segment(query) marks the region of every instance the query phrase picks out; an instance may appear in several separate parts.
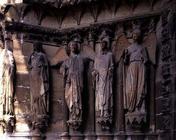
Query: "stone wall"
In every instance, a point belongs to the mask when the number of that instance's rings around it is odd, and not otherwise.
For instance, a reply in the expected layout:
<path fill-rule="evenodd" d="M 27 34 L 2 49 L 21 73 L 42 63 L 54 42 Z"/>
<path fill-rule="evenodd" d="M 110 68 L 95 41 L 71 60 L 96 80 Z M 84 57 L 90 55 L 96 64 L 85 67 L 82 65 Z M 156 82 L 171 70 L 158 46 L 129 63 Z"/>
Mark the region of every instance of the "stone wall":
<path fill-rule="evenodd" d="M 11 20 L 7 19 L 6 29 L 12 33 L 13 53 L 15 59 L 16 65 L 15 92 L 14 103 L 16 122 L 14 133 L 7 135 L 12 139 L 25 139 L 46 138 L 47 140 L 60 139 L 84 139 L 88 140 L 97 139 L 102 140 L 106 139 L 123 140 L 127 139 L 134 140 L 157 140 L 162 139 L 175 140 L 175 85 L 175 74 L 174 70 L 175 66 L 175 28 L 171 26 L 175 24 L 175 11 L 165 6 L 166 10 L 162 7 L 165 3 L 161 0 L 149 2 L 143 1 L 135 3 L 119 3 L 117 2 L 109 3 L 105 1 L 60 8 L 57 8 L 46 5 L 36 4 L 24 4 L 12 5 L 8 10 L 6 16 L 11 18 Z M 83 94 L 83 123 L 82 128 L 78 131 L 73 131 L 67 124 L 69 112 L 65 102 L 64 87 L 64 78 L 57 68 L 50 66 L 50 117 L 46 133 L 37 135 L 32 133 L 31 120 L 31 108 L 30 81 L 28 63 L 29 57 L 33 51 L 33 44 L 38 41 L 42 42 L 44 51 L 51 65 L 53 59 L 61 60 L 66 46 L 73 39 L 75 35 L 81 38 L 81 50 L 84 56 L 92 56 L 88 48 L 93 44 L 95 48 L 93 52 L 98 53 L 99 47 L 99 43 L 101 34 L 104 30 L 108 31 L 111 39 L 111 50 L 114 56 L 115 62 L 113 94 L 113 101 L 114 105 L 113 110 L 113 121 L 111 131 L 102 131 L 96 123 L 95 102 L 95 94 L 93 88 L 93 79 L 91 72 L 93 66 L 93 62 L 89 63 L 87 73 L 88 75 L 86 89 Z M 143 45 L 151 45 L 149 49 L 151 54 L 153 64 L 149 66 L 150 71 L 149 80 L 148 100 L 147 104 L 148 108 L 148 120 L 145 132 L 127 132 L 125 126 L 124 120 L 123 99 L 120 88 L 121 84 L 120 77 L 120 64 L 119 60 L 122 53 L 127 44 L 127 40 L 131 41 L 130 34 L 134 24 L 139 25 L 143 35 Z M 169 14 L 162 13 L 163 10 L 169 13 Z M 148 37 L 147 44 L 144 40 Z M 171 1 L 168 5 L 173 5 Z M 155 35 L 151 37 L 151 32 Z M 166 20 L 168 23 L 162 23 Z M 90 33 L 92 38 L 89 37 Z"/>

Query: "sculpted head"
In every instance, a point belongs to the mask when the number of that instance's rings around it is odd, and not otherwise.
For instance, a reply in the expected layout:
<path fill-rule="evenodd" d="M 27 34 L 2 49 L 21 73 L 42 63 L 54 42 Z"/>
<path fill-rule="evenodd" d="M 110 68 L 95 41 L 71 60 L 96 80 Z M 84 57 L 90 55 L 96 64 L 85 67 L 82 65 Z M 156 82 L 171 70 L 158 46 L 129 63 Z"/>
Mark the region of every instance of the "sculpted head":
<path fill-rule="evenodd" d="M 34 47 L 34 51 L 38 52 L 42 52 L 42 43 L 40 42 L 35 42 L 33 46 Z"/>
<path fill-rule="evenodd" d="M 109 37 L 107 36 L 103 38 L 102 39 L 100 45 L 102 53 L 103 52 L 108 51 L 110 46 L 109 45 Z"/>
<path fill-rule="evenodd" d="M 101 44 L 101 48 L 102 52 L 103 50 L 107 50 L 108 48 L 108 42 L 106 40 L 102 40 Z"/>
<path fill-rule="evenodd" d="M 110 48 L 110 32 L 109 31 L 105 29 L 105 30 L 102 31 L 100 37 L 100 45 L 101 49 L 100 47 L 101 50 L 99 51 L 103 52 L 108 51 Z"/>
<path fill-rule="evenodd" d="M 79 52 L 79 50 L 78 43 L 74 41 L 71 41 L 69 44 L 69 48 L 71 53 L 74 54 L 78 54 Z"/>
<path fill-rule="evenodd" d="M 134 42 L 138 42 L 141 34 L 141 31 L 138 29 L 134 29 L 132 34 L 132 38 Z"/>

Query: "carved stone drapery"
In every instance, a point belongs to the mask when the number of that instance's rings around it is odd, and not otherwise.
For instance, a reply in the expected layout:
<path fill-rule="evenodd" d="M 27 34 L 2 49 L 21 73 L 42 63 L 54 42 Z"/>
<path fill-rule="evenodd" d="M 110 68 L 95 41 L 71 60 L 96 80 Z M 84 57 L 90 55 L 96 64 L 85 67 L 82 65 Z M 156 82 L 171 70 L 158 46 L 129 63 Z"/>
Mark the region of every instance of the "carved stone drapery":
<path fill-rule="evenodd" d="M 140 33 L 139 29 L 134 29 L 133 34 L 133 42 L 124 52 L 124 60 L 123 58 L 124 63 L 123 74 L 124 79 L 123 84 L 124 88 L 123 89 L 124 107 L 125 111 L 125 121 L 127 130 L 136 129 L 137 129 L 141 130 L 145 123 L 146 123 L 147 117 L 146 119 L 147 114 L 146 105 L 147 83 L 146 79 L 147 73 L 146 69 L 146 65 L 148 61 L 147 53 L 144 47 L 138 44 L 139 36 L 140 38 Z"/>
<path fill-rule="evenodd" d="M 96 108 L 95 106 L 96 114 L 96 119 L 97 123 L 101 125 L 101 129 L 104 130 L 110 130 L 111 128 L 113 116 L 113 80 L 114 68 L 114 64 L 112 54 L 109 50 L 110 50 L 110 40 L 107 35 L 103 35 L 101 39 L 101 45 L 100 43 L 101 48 L 100 51 L 95 58 L 94 63 L 94 67 L 93 74 L 95 77 L 95 84 Z"/>
<path fill-rule="evenodd" d="M 37 132 L 38 133 L 45 131 L 46 127 L 48 126 L 49 112 L 49 66 L 47 58 L 45 53 L 43 52 L 41 43 L 35 43 L 34 46 L 34 50 L 29 59 L 29 63 L 28 61 L 30 72 L 30 82 L 31 90 L 30 88 L 31 98 L 31 108 L 32 120 L 32 124 L 33 130 Z"/>
<path fill-rule="evenodd" d="M 55 47 L 60 47 L 64 41 L 69 42 L 71 39 L 71 37 L 75 32 L 80 34 L 83 39 L 83 44 L 82 42 L 81 47 L 83 47 L 87 45 L 89 45 L 94 49 L 96 50 L 99 43 L 97 40 L 98 36 L 100 35 L 100 31 L 101 31 L 103 27 L 108 27 L 106 28 L 111 29 L 114 31 L 119 31 L 118 25 L 121 24 L 125 25 L 128 22 L 132 22 L 133 20 L 133 19 L 130 19 L 126 20 L 126 19 L 123 21 L 114 21 L 109 23 L 105 23 L 104 26 L 102 23 L 98 23 L 94 25 L 87 26 L 80 26 L 76 29 L 71 28 L 69 29 L 55 29 L 39 26 L 23 24 L 24 23 L 19 23 L 11 22 L 8 26 L 7 24 L 7 29 L 12 31 L 23 32 L 24 34 L 24 42 L 27 41 L 32 42 L 35 40 L 39 40 L 43 42 L 43 43 L 47 45 L 51 45 Z M 150 17 L 150 16 L 146 18 L 141 18 L 134 19 L 134 22 L 136 20 L 143 21 L 143 19 L 146 24 L 145 26 L 149 26 L 148 25 L 148 20 L 153 19 L 153 17 Z M 131 35 L 126 31 L 127 28 L 122 27 L 125 31 L 123 32 L 127 38 Z M 112 53 L 114 54 L 117 55 L 121 54 L 117 51 L 116 51 Z M 119 104 L 118 99 L 116 100 L 115 98 L 114 102 L 115 101 L 117 105 Z M 112 121 L 111 118 L 112 117 L 110 114 L 110 119 L 107 120 L 109 121 L 108 123 Z M 116 41 L 118 37 L 117 38 L 113 38 L 111 39 L 115 42 Z M 116 116 L 115 117 L 119 115 L 115 111 Z M 73 116 L 71 112 L 69 116 Z M 120 47 L 117 44 L 116 48 Z M 78 128 L 76 125 L 75 129 L 78 129 L 79 125 Z M 116 93 L 114 94 L 119 94 L 119 93 L 115 91 Z M 144 31 L 145 29 L 146 28 L 144 26 Z M 118 126 L 118 122 L 114 122 L 117 123 Z M 113 129 L 113 125 L 112 123 L 112 127 Z M 91 33 L 91 34 L 88 33 L 92 32 Z M 113 33 L 112 37 L 114 35 Z M 118 36 L 120 36 L 119 33 Z M 119 86 L 117 85 L 116 85 L 114 86 Z M 117 106 L 113 107 L 116 108 L 116 107 Z M 96 35 L 94 36 L 91 35 Z M 117 61 L 115 64 L 116 65 Z M 71 127 L 71 122 L 70 125 Z M 116 28 L 117 26 L 117 30 Z"/>
<path fill-rule="evenodd" d="M 14 104 L 14 85 L 15 67 L 15 62 L 12 51 L 10 50 L 12 49 L 9 43 L 10 43 L 10 39 L 6 31 L 4 33 L 4 44 L 2 44 L 6 47 L 4 49 L 2 45 L 1 47 L 2 49 L 0 55 L 0 125 L 2 129 L 4 128 L 6 132 L 13 132 L 13 129 L 15 125 L 14 107 L 13 102 Z"/>
<path fill-rule="evenodd" d="M 80 127 L 82 123 L 82 102 L 83 86 L 83 80 L 84 64 L 82 56 L 80 56 L 77 42 L 73 41 L 69 44 L 70 55 L 68 59 L 64 61 L 61 67 L 61 72 L 62 72 L 65 79 L 65 98 L 67 106 L 69 110 L 69 119 L 67 122 L 70 127 L 74 130 L 78 130 Z"/>

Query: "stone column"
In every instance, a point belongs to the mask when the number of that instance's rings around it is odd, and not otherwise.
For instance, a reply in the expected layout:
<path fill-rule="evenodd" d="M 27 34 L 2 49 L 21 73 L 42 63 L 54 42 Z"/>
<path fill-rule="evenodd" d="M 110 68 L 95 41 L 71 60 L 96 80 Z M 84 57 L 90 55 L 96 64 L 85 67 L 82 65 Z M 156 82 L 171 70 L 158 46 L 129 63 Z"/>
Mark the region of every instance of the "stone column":
<path fill-rule="evenodd" d="M 61 139 L 62 140 L 69 140 L 69 129 L 67 124 L 68 116 L 68 109 L 65 102 L 65 99 L 63 98 L 64 105 L 62 106 L 63 112 L 63 127 L 62 131 L 63 129 L 61 136 L 60 135 Z"/>
<path fill-rule="evenodd" d="M 175 93 L 176 92 L 175 85 L 176 77 L 175 73 L 176 65 L 176 52 L 175 50 L 176 46 L 175 39 L 176 41 L 175 34 L 176 34 L 175 23 L 176 14 L 174 8 L 169 8 L 164 10 L 161 16 L 160 20 L 158 24 L 158 30 L 159 50 L 160 50 L 158 70 L 156 94 L 156 128 L 159 134 L 159 139 L 164 140 L 175 140 L 176 136 L 175 117 L 176 112 L 175 105 L 176 98 Z M 173 5 L 174 1 L 171 5 Z M 160 89 L 159 91 L 157 90 Z"/>
<path fill-rule="evenodd" d="M 96 139 L 95 128 L 95 108 L 94 110 L 95 104 L 95 96 L 93 88 L 93 81 L 92 74 L 91 74 L 93 66 L 93 62 L 89 62 L 87 72 L 85 73 L 88 73 L 87 82 L 88 88 L 87 86 L 88 90 L 87 89 L 85 93 L 84 92 L 85 97 L 84 95 L 85 107 L 84 105 L 85 109 L 85 112 L 83 112 L 83 118 L 85 123 L 82 124 L 85 126 L 84 132 L 85 134 L 85 139 L 88 140 L 94 140 Z"/>

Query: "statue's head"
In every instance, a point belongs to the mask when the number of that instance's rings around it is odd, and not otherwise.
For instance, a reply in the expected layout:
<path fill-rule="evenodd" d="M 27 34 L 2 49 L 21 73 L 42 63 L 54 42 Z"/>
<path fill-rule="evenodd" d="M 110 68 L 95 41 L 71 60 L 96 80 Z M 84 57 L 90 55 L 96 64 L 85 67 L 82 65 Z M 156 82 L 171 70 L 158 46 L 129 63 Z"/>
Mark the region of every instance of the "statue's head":
<path fill-rule="evenodd" d="M 109 47 L 110 40 L 109 42 L 109 36 L 107 36 L 103 38 L 102 37 L 100 45 L 101 49 L 101 51 L 105 51 L 109 50 L 110 45 Z"/>
<path fill-rule="evenodd" d="M 108 41 L 104 40 L 102 40 L 101 43 L 101 50 L 107 50 L 108 48 Z"/>
<path fill-rule="evenodd" d="M 34 48 L 33 47 L 34 51 L 38 52 L 42 52 L 43 51 L 42 47 L 42 43 L 40 42 L 35 42 L 33 46 Z"/>
<path fill-rule="evenodd" d="M 141 31 L 138 29 L 134 29 L 132 34 L 132 38 L 134 42 L 138 42 L 141 35 Z"/>
<path fill-rule="evenodd" d="M 99 35 L 100 42 L 100 46 L 101 48 L 100 47 L 101 51 L 106 51 L 110 49 L 110 31 L 109 31 L 106 29 L 104 29 L 101 33 L 100 37 Z"/>
<path fill-rule="evenodd" d="M 69 48 L 71 52 L 71 53 L 76 54 L 80 53 L 79 52 L 79 50 L 78 43 L 75 41 L 71 41 L 69 44 Z"/>

